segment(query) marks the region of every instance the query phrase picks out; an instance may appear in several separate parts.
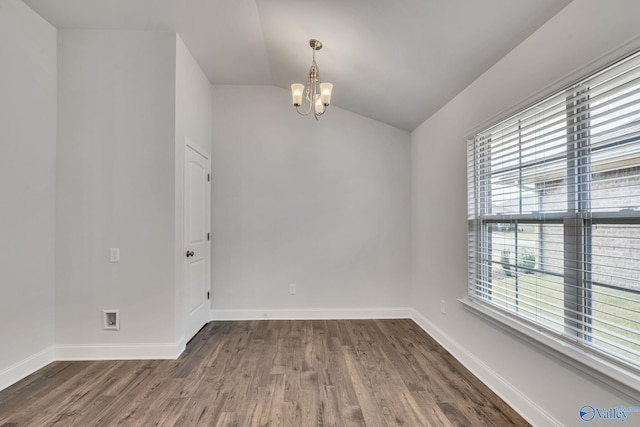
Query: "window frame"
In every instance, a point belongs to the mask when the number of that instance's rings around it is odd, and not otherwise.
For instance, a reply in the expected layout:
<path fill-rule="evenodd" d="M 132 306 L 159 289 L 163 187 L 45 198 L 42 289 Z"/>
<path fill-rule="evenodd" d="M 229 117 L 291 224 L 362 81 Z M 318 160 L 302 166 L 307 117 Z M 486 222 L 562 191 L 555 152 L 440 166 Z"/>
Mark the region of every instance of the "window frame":
<path fill-rule="evenodd" d="M 485 215 L 490 209 L 491 167 L 479 165 L 480 173 L 474 173 L 473 180 L 468 181 L 468 211 L 470 215 L 473 210 L 475 216 L 468 219 L 469 271 L 468 295 L 460 300 L 466 308 L 533 345 L 566 361 L 592 376 L 610 384 L 613 379 L 617 389 L 636 399 L 640 398 L 640 392 L 636 386 L 640 380 L 640 364 L 633 366 L 608 356 L 606 351 L 583 345 L 591 340 L 591 320 L 592 310 L 591 293 L 593 285 L 628 291 L 614 285 L 594 282 L 591 276 L 592 229 L 599 224 L 623 224 L 640 225 L 640 212 L 592 212 L 590 208 L 591 181 L 590 162 L 594 151 L 600 151 L 602 147 L 593 148 L 590 144 L 589 120 L 589 87 L 575 91 L 576 86 L 572 83 L 567 90 L 567 113 L 571 106 L 571 123 L 567 122 L 567 152 L 560 157 L 566 157 L 567 188 L 574 187 L 564 213 L 546 214 L 543 221 L 528 213 L 502 215 L 498 214 Z M 482 252 L 491 254 L 491 224 L 502 224 L 506 223 L 515 225 L 517 243 L 517 232 L 519 224 L 562 224 L 564 239 L 563 253 L 573 255 L 564 261 L 564 303 L 565 319 L 575 317 L 574 325 L 566 325 L 564 334 L 557 335 L 536 323 L 486 303 L 486 295 L 492 295 L 491 263 L 496 262 L 489 259 L 478 262 Z M 491 150 L 491 139 L 487 138 L 476 147 L 475 135 L 467 139 L 467 143 L 475 149 Z M 489 198 L 479 198 L 476 191 L 478 187 L 488 187 Z M 569 236 L 577 242 L 576 248 L 566 248 Z M 633 52 L 607 65 L 609 67 L 637 53 Z M 519 162 L 517 169 L 522 177 L 522 156 L 518 156 Z M 566 278 L 567 271 L 576 271 L 582 274 Z M 516 242 L 516 259 L 512 267 L 519 268 Z M 474 279 L 478 277 L 483 284 L 480 290 Z M 557 95 L 561 91 L 553 91 L 545 100 Z M 509 115 L 511 121 L 519 114 Z M 640 135 L 634 139 L 640 142 Z"/>

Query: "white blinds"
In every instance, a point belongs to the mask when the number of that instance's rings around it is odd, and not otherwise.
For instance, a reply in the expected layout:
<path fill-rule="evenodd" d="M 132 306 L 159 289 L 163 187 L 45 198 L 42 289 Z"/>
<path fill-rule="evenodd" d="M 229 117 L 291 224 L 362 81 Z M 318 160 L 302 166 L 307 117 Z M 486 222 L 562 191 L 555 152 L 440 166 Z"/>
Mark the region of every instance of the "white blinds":
<path fill-rule="evenodd" d="M 640 54 L 635 54 L 476 135 L 468 144 L 469 293 L 471 298 L 546 328 L 580 345 L 640 368 Z"/>

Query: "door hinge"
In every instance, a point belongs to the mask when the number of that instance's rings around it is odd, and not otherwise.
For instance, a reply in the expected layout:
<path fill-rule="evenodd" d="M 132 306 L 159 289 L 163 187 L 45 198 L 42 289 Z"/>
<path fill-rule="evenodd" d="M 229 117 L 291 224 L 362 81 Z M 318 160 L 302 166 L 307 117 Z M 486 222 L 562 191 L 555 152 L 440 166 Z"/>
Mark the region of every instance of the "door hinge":
<path fill-rule="evenodd" d="M 211 180 L 211 176 L 209 173 L 207 176 L 207 181 L 210 182 Z"/>
<path fill-rule="evenodd" d="M 207 300 L 210 300 L 210 291 L 207 291 Z"/>
<path fill-rule="evenodd" d="M 207 232 L 207 239 L 209 242 L 210 238 L 210 234 L 211 233 Z"/>

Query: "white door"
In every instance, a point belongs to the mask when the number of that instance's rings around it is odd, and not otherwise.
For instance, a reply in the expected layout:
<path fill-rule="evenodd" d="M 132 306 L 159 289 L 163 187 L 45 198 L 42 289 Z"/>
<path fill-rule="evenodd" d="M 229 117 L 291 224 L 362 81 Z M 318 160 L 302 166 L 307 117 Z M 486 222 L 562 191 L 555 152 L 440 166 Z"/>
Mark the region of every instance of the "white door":
<path fill-rule="evenodd" d="M 204 155 L 189 145 L 185 145 L 185 176 L 184 249 L 184 297 L 186 318 L 185 333 L 185 341 L 189 341 L 209 320 L 210 271 L 210 183 L 209 158 Z"/>

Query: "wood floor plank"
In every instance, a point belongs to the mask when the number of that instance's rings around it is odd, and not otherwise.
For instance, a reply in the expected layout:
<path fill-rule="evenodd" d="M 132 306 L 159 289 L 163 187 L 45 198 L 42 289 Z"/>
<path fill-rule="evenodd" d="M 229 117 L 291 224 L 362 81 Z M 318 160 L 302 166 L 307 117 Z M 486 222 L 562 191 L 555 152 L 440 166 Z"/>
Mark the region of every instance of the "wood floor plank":
<path fill-rule="evenodd" d="M 338 427 L 431 426 L 527 426 L 526 421 L 475 377 L 410 319 L 381 320 L 243 321 L 209 323 L 189 343 L 178 360 L 69 362 L 55 362 L 8 388 L 0 392 L 0 426 L 14 427 L 35 426 L 242 426 L 334 426 Z"/>
<path fill-rule="evenodd" d="M 410 405 L 404 393 L 409 391 L 397 369 L 392 363 L 381 345 L 385 340 L 374 339 L 381 333 L 375 322 L 365 322 L 358 330 L 362 336 L 356 338 L 360 352 L 361 361 L 367 368 L 365 374 L 368 378 L 371 389 L 378 405 L 382 409 L 387 425 L 423 425 L 424 414 L 420 405 Z"/>
<path fill-rule="evenodd" d="M 382 423 L 384 418 L 383 410 L 378 405 L 375 397 L 372 392 L 371 385 L 367 376 L 365 368 L 359 363 L 358 356 L 355 349 L 350 346 L 343 346 L 342 348 L 348 372 L 356 393 L 358 403 L 361 410 L 365 425 L 375 425 L 374 422 Z"/>

